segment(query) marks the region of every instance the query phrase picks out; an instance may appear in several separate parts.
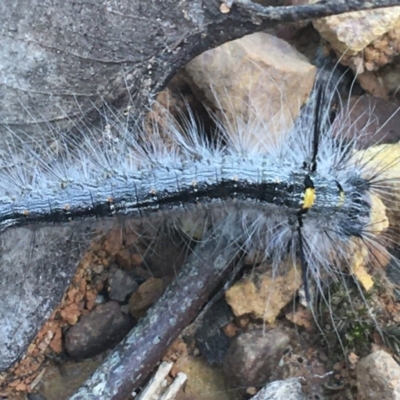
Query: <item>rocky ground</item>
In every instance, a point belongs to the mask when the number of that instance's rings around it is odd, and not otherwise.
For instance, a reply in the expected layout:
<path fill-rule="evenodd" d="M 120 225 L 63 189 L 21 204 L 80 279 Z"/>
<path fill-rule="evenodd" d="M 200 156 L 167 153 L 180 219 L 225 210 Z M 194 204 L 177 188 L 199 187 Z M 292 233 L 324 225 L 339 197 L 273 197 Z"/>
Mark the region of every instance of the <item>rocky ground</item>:
<path fill-rule="evenodd" d="M 213 400 L 254 399 L 400 399 L 399 340 L 400 303 L 396 302 L 396 294 L 384 279 L 373 277 L 373 282 L 363 296 L 354 281 L 365 287 L 367 271 L 354 272 L 355 278 L 331 284 L 329 302 L 320 301 L 312 313 L 300 300 L 301 279 L 296 269 L 287 268 L 282 276 L 272 276 L 271 266 L 258 262 L 255 254 L 246 256 L 240 279 L 227 290 L 165 351 L 164 361 L 174 363 L 156 382 L 155 386 L 162 392 L 176 379 L 187 382 L 179 391 L 166 397 L 156 393 L 143 399 Z M 394 142 L 399 139 L 400 113 L 393 115 L 398 106 L 398 90 L 400 82 L 400 6 L 382 11 L 361 12 L 309 22 L 278 27 L 274 32 L 254 34 L 207 52 L 191 62 L 159 97 L 159 103 L 173 108 L 182 104 L 182 93 L 194 108 L 204 103 L 218 113 L 221 109 L 231 119 L 230 110 L 246 115 L 237 99 L 247 99 L 247 106 L 265 110 L 265 115 L 258 115 L 276 126 L 276 134 L 296 116 L 299 100 L 306 101 L 317 71 L 309 60 L 338 60 L 357 74 L 358 84 L 353 93 L 368 105 L 354 110 L 356 123 L 361 123 L 365 110 L 373 107 L 376 117 L 370 127 L 372 133 L 391 117 L 380 133 Z M 141 238 L 134 232 L 125 231 L 123 241 L 119 230 L 114 230 L 95 244 L 82 260 L 74 278 L 61 303 L 32 342 L 25 357 L 1 376 L 1 393 L 4 398 L 56 400 L 67 399 L 94 370 L 111 350 L 135 325 L 175 276 L 188 251 L 186 245 L 177 238 Z M 214 103 L 215 93 L 221 102 Z M 391 274 L 392 282 L 397 282 L 395 275 Z M 282 113 L 282 97 L 286 108 Z"/>

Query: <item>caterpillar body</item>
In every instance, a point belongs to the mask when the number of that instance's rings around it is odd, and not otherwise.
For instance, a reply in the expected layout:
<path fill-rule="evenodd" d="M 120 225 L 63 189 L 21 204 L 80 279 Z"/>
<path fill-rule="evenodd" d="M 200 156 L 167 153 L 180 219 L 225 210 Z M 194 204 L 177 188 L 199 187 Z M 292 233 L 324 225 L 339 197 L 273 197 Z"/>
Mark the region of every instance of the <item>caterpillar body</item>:
<path fill-rule="evenodd" d="M 186 122 L 185 133 L 170 117 L 166 134 L 172 145 L 163 148 L 160 131 L 153 133 L 150 144 L 139 139 L 143 132 L 131 132 L 119 120 L 107 119 L 107 129 L 118 133 L 119 140 L 98 140 L 105 132 L 87 134 L 82 141 L 71 148 L 70 138 L 61 139 L 66 143 L 55 159 L 55 154 L 23 145 L 23 152 L 30 155 L 32 173 L 28 174 L 15 166 L 14 157 L 20 145 L 10 144 L 10 168 L 5 167 L 0 177 L 0 227 L 3 232 L 7 228 L 28 225 L 63 223 L 74 220 L 107 217 L 122 215 L 139 218 L 155 214 L 159 219 L 160 213 L 170 219 L 176 219 L 181 212 L 190 213 L 200 208 L 215 216 L 228 206 L 243 226 L 243 234 L 262 242 L 266 255 L 278 263 L 288 248 L 298 252 L 299 235 L 303 236 L 305 263 L 318 269 L 330 270 L 331 254 L 347 254 L 344 250 L 353 237 L 367 237 L 374 229 L 372 195 L 378 192 L 382 198 L 385 185 L 376 174 L 377 165 L 373 158 L 356 157 L 354 153 L 363 134 L 349 141 L 340 138 L 333 140 L 333 129 L 338 130 L 338 126 L 330 123 L 328 109 L 321 110 L 321 91 L 315 91 L 308 105 L 308 112 L 290 129 L 278 139 L 268 137 L 269 126 L 263 122 L 257 121 L 250 123 L 235 136 L 220 122 L 217 142 L 210 143 L 192 117 Z M 248 142 L 246 128 L 257 137 L 258 147 Z M 243 242 L 250 243 L 249 238 L 243 238 Z M 295 229 L 300 223 L 301 231 Z"/>

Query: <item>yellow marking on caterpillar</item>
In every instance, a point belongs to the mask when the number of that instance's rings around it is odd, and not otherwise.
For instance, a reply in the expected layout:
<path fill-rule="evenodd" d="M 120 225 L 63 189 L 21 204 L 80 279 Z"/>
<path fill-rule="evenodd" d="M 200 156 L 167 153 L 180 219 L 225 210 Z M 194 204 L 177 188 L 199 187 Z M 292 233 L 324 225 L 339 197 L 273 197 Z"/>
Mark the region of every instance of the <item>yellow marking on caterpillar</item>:
<path fill-rule="evenodd" d="M 345 201 L 345 192 L 341 190 L 339 192 L 339 200 L 338 207 L 342 207 Z"/>
<path fill-rule="evenodd" d="M 316 197 L 316 193 L 315 188 L 306 188 L 305 192 L 304 193 L 304 198 L 303 202 L 302 209 L 308 209 L 312 207 L 315 202 Z"/>

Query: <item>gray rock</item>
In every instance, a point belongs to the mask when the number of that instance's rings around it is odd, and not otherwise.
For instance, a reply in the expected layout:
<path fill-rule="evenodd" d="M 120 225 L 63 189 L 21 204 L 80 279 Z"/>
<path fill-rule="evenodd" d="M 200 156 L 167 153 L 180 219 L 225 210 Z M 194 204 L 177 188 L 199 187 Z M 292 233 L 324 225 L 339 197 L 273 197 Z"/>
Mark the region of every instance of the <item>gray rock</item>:
<path fill-rule="evenodd" d="M 0 371 L 6 370 L 23 354 L 43 324 L 59 303 L 75 272 L 80 259 L 89 246 L 94 231 L 89 230 L 89 225 L 80 221 L 61 225 L 17 227 L 8 229 L 0 238 L 0 322 Z"/>
<path fill-rule="evenodd" d="M 225 357 L 224 366 L 224 370 L 227 376 L 232 377 L 237 386 L 245 387 L 252 386 L 258 387 L 264 385 L 268 380 L 275 369 L 276 369 L 283 352 L 289 343 L 290 339 L 287 333 L 281 329 L 273 329 L 266 333 L 263 329 L 248 332 L 240 335 L 234 339 Z"/>
<path fill-rule="evenodd" d="M 109 295 L 111 299 L 120 302 L 125 302 L 128 296 L 134 292 L 138 288 L 138 284 L 134 280 L 127 272 L 118 268 L 112 268 L 110 272 L 109 279 Z"/>
<path fill-rule="evenodd" d="M 302 391 L 302 387 L 298 379 L 293 378 L 285 380 L 275 381 L 267 385 L 260 390 L 256 395 L 251 398 L 251 400 L 283 400 L 281 399 L 290 400 L 306 400 L 306 397 Z"/>
<path fill-rule="evenodd" d="M 364 400 L 400 400 L 400 367 L 392 357 L 387 353 L 385 351 L 379 350 L 360 360 L 357 366 L 357 374 L 358 398 Z"/>

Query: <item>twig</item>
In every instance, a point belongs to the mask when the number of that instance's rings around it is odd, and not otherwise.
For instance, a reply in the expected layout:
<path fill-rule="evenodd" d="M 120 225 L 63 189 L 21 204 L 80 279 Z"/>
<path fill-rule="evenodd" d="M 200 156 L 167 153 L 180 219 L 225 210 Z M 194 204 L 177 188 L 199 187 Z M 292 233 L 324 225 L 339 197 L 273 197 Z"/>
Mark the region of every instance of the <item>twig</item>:
<path fill-rule="evenodd" d="M 157 372 L 153 376 L 144 390 L 139 395 L 136 400 L 147 400 L 155 398 L 156 395 L 158 395 L 165 380 L 172 368 L 173 363 L 162 362 L 158 368 Z"/>
<path fill-rule="evenodd" d="M 270 21 L 287 22 L 293 22 L 306 19 L 315 19 L 340 14 L 353 11 L 357 11 L 398 6 L 400 5 L 398 0 L 376 0 L 372 1 L 360 0 L 348 0 L 322 1 L 318 3 L 302 5 L 281 7 L 264 6 L 260 4 L 247 0 L 236 0 L 232 3 L 235 4 L 239 10 L 247 12 L 252 16 L 256 16 Z"/>
<path fill-rule="evenodd" d="M 172 400 L 176 398 L 176 396 L 182 387 L 185 383 L 187 379 L 187 375 L 185 373 L 179 372 L 176 377 L 172 384 L 170 385 L 160 399 L 161 400 Z"/>

